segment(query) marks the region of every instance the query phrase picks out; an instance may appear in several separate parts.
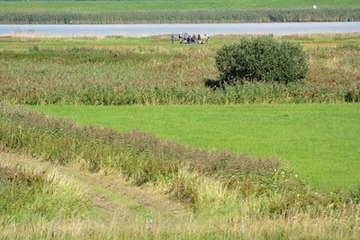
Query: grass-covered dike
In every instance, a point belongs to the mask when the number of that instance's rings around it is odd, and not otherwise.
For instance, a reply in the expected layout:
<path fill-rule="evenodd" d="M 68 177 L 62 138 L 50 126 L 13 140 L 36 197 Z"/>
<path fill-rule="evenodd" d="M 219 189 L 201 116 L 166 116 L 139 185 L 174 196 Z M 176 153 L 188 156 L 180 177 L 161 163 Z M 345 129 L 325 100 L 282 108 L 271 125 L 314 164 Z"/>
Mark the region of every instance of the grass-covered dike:
<path fill-rule="evenodd" d="M 152 133 L 164 139 L 169 139 L 189 145 L 210 149 L 219 149 L 256 156 L 278 159 L 289 164 L 300 178 L 314 187 L 322 190 L 333 191 L 339 188 L 350 189 L 357 189 L 359 182 L 359 164 L 358 157 L 360 153 L 357 149 L 360 140 L 358 136 L 360 111 L 357 104 L 276 104 L 258 105 L 232 105 L 224 106 L 220 105 L 184 106 L 125 106 L 121 107 L 113 106 L 101 107 L 91 106 L 54 105 L 26 107 L 30 109 L 42 111 L 51 116 L 69 119 L 88 126 L 101 126 L 121 131 L 139 130 Z"/>
<path fill-rule="evenodd" d="M 221 229 L 213 230 L 206 228 L 196 233 L 181 232 L 180 236 L 206 238 L 207 234 L 214 232 L 215 236 L 228 236 L 232 238 L 248 236 L 261 237 L 279 235 L 289 237 L 294 233 L 292 227 L 309 231 L 308 221 L 317 221 L 327 232 L 320 232 L 315 229 L 304 233 L 305 237 L 314 236 L 346 238 L 358 236 L 359 191 L 318 192 L 306 185 L 286 166 L 270 159 L 251 158 L 226 152 L 218 152 L 199 150 L 159 139 L 151 135 L 140 132 L 120 132 L 94 127 L 82 127 L 67 121 L 48 118 L 41 114 L 14 108 L 6 105 L 1 105 L 1 144 L 3 152 L 11 150 L 43 159 L 58 164 L 96 173 L 111 174 L 120 174 L 136 185 L 151 186 L 170 195 L 174 200 L 178 200 L 190 207 L 204 222 L 197 226 L 207 226 L 221 222 Z M 296 226 L 281 225 L 274 228 L 270 226 L 272 221 L 292 221 L 300 217 L 302 221 L 294 223 Z M 251 224 L 255 226 L 267 220 L 270 224 L 262 226 L 262 233 L 252 232 Z M 241 231 L 232 229 L 234 225 L 246 224 L 249 229 Z M 334 224 L 342 224 L 342 228 L 333 228 Z M 3 222 L 3 227 L 14 222 Z M 160 238 L 164 233 L 159 232 L 156 236 Z"/>

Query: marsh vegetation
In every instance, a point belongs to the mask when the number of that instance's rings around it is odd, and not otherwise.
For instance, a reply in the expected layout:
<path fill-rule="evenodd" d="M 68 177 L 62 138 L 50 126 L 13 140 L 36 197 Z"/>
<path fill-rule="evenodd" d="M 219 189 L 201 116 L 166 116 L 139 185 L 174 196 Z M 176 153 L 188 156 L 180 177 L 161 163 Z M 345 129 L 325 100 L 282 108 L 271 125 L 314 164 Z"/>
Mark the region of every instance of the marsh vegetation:
<path fill-rule="evenodd" d="M 309 57 L 309 70 L 303 84 L 294 83 L 290 84 L 272 83 L 240 84 L 228 87 L 224 90 L 214 91 L 204 85 L 207 79 L 217 80 L 219 74 L 215 64 L 216 51 L 224 44 L 237 42 L 237 38 L 215 37 L 208 45 L 171 45 L 168 36 L 134 39 L 134 43 L 127 39 L 112 37 L 102 39 L 92 38 L 58 39 L 53 40 L 32 38 L 2 37 L 0 57 L 1 101 L 23 104 L 53 104 L 57 103 L 68 104 L 113 105 L 146 104 L 150 105 L 165 104 L 227 104 L 250 103 L 313 103 L 358 102 L 360 98 L 359 69 L 359 47 L 358 36 L 355 34 L 346 36 L 316 37 L 280 37 L 280 40 L 298 42 L 304 46 L 304 50 Z"/>
<path fill-rule="evenodd" d="M 288 1 L 285 3 L 279 0 L 273 1 L 250 0 L 240 1 L 233 0 L 221 1 L 204 0 L 194 1 L 187 0 L 175 1 L 133 1 L 39 1 L 35 2 L 11 1 L 1 1 L 2 7 L 0 10 L 0 22 L 8 24 L 70 24 L 74 23 L 78 24 L 121 23 L 232 23 L 255 22 L 298 22 L 321 21 L 359 21 L 360 17 L 359 10 L 360 6 L 357 0 L 331 1 L 319 0 L 315 3 L 312 1 Z M 316 9 L 312 8 L 314 4 L 318 5 Z"/>
<path fill-rule="evenodd" d="M 103 239 L 130 238 L 155 239 L 207 239 L 211 238 L 244 239 L 310 239 L 357 239 L 360 235 L 359 217 L 360 211 L 358 187 L 325 190 L 306 183 L 289 164 L 274 158 L 249 156 L 219 148 L 211 150 L 183 144 L 139 130 L 120 131 L 98 126 L 83 126 L 68 120 L 50 117 L 16 105 L 24 104 L 48 106 L 55 103 L 59 109 L 64 105 L 111 105 L 116 112 L 119 105 L 138 105 L 142 107 L 193 105 L 210 109 L 209 104 L 218 106 L 245 103 L 286 103 L 335 103 L 344 106 L 350 101 L 349 108 L 356 117 L 360 93 L 359 78 L 359 34 L 337 35 L 282 36 L 277 39 L 301 44 L 309 58 L 309 70 L 302 84 L 245 83 L 214 90 L 205 86 L 205 79 L 217 80 L 219 75 L 215 65 L 215 52 L 225 44 L 237 43 L 242 36 L 213 36 L 208 44 L 198 45 L 171 44 L 168 36 L 141 38 L 108 37 L 104 38 L 50 38 L 9 36 L 0 38 L 0 145 L 1 151 L 0 180 L 2 195 L 1 234 L 6 238 L 42 238 L 77 239 L 82 238 Z M 331 146 L 331 139 L 323 142 Z M 280 111 L 278 116 L 286 117 Z"/>

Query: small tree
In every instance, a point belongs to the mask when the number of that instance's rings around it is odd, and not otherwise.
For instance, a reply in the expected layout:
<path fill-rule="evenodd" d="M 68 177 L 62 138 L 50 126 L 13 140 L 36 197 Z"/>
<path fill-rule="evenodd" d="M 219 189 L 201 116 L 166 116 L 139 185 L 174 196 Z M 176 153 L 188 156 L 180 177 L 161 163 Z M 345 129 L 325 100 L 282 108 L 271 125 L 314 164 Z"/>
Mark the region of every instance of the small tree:
<path fill-rule="evenodd" d="M 245 38 L 238 44 L 226 45 L 217 51 L 215 62 L 220 74 L 219 79 L 222 83 L 232 84 L 239 81 L 260 81 L 286 83 L 300 81 L 305 78 L 308 68 L 307 61 L 307 57 L 300 45 L 287 42 L 280 42 L 269 36 L 263 37 Z"/>

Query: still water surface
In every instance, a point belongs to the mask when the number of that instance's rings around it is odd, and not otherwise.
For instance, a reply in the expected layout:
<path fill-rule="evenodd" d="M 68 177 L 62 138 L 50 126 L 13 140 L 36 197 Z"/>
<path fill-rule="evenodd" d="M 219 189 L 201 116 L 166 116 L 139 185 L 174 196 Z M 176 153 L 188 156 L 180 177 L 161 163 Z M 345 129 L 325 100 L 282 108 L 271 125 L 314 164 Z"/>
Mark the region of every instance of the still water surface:
<path fill-rule="evenodd" d="M 206 33 L 211 35 L 218 34 L 272 34 L 276 35 L 297 34 L 320 33 L 347 33 L 360 32 L 360 22 L 308 22 L 304 23 L 254 23 L 232 24 L 86 24 L 82 25 L 72 24 L 44 25 L 38 25 L 34 24 L 28 25 L 16 25 L 0 24 L 0 35 L 17 34 L 35 34 L 56 36 L 107 36 L 111 35 L 128 36 L 140 37 L 141 36 L 160 35 L 174 33 L 187 32 L 193 34 L 202 34 Z"/>

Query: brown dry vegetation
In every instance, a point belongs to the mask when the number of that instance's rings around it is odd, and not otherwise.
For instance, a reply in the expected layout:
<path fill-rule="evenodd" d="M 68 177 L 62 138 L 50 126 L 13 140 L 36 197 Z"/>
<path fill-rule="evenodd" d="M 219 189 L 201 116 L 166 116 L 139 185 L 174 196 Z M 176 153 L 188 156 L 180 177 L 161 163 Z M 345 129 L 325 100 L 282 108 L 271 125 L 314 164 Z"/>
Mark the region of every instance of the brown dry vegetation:
<path fill-rule="evenodd" d="M 320 48 L 318 47 L 314 49 L 310 52 L 311 56 L 309 63 L 310 67 L 307 79 L 310 83 L 318 85 L 323 84 L 334 88 L 343 86 L 350 87 L 355 83 L 360 80 L 360 71 L 359 67 L 360 59 L 360 46 L 340 45 L 336 47 L 324 47 Z"/>

